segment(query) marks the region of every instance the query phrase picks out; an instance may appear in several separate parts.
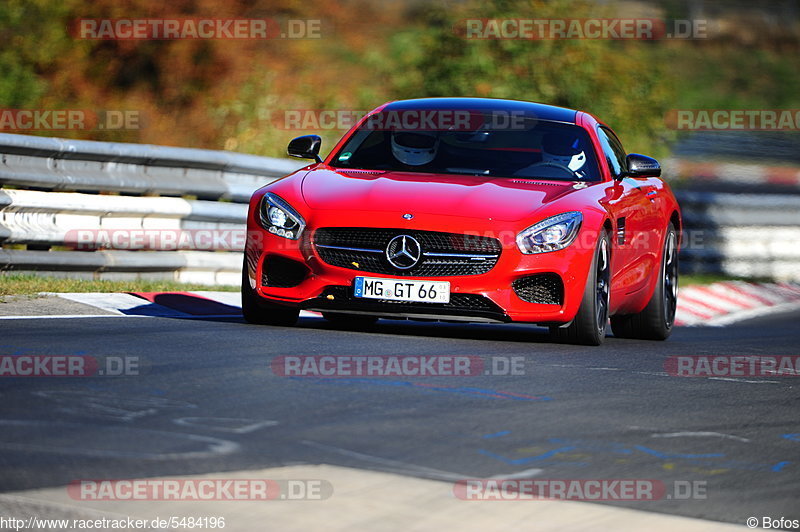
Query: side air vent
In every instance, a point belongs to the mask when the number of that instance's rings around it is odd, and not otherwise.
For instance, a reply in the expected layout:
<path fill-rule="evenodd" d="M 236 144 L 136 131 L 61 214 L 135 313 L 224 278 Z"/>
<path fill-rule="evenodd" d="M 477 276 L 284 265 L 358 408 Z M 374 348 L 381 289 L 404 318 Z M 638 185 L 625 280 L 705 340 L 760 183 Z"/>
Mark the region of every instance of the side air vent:
<path fill-rule="evenodd" d="M 626 234 L 625 229 L 626 225 L 626 221 L 625 216 L 617 219 L 617 229 L 616 236 L 618 245 L 622 245 L 625 244 L 626 238 Z"/>
<path fill-rule="evenodd" d="M 561 305 L 563 302 L 564 289 L 562 280 L 560 276 L 554 273 L 547 273 L 543 274 L 537 274 L 520 278 L 516 280 L 512 283 L 512 287 L 517 296 L 526 302 L 544 304 L 554 304 Z"/>

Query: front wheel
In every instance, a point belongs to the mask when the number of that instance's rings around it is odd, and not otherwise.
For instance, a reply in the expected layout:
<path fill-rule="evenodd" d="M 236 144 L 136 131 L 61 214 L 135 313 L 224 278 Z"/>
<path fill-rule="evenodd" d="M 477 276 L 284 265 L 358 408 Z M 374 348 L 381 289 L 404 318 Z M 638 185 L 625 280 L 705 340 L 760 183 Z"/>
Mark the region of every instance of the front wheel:
<path fill-rule="evenodd" d="M 612 331 L 616 337 L 655 340 L 665 340 L 670 336 L 674 323 L 677 305 L 678 277 L 678 237 L 674 225 L 670 223 L 666 235 L 659 272 L 659 279 L 654 293 L 645 309 L 638 314 L 615 316 L 611 318 Z"/>
<path fill-rule="evenodd" d="M 249 323 L 266 325 L 287 326 L 291 326 L 295 325 L 299 317 L 299 310 L 275 304 L 264 300 L 258 296 L 250 286 L 250 282 L 247 270 L 247 264 L 245 259 L 242 270 L 241 301 L 243 318 Z"/>
<path fill-rule="evenodd" d="M 565 327 L 551 327 L 551 336 L 557 341 L 564 343 L 598 346 L 605 340 L 605 332 L 608 321 L 611 270 L 610 263 L 610 242 L 607 232 L 603 231 L 599 237 L 586 284 L 582 301 L 577 314 L 569 326 Z"/>

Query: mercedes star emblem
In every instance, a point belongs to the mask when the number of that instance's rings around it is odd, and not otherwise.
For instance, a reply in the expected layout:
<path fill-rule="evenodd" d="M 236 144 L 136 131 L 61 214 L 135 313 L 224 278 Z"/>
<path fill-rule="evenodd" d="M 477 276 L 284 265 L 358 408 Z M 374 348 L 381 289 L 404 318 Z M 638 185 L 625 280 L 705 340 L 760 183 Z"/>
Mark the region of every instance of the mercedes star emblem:
<path fill-rule="evenodd" d="M 408 235 L 399 235 L 391 239 L 387 246 L 386 251 L 386 257 L 390 264 L 396 268 L 401 270 L 405 270 L 411 268 L 417 264 L 422 254 L 421 245 L 416 239 Z"/>

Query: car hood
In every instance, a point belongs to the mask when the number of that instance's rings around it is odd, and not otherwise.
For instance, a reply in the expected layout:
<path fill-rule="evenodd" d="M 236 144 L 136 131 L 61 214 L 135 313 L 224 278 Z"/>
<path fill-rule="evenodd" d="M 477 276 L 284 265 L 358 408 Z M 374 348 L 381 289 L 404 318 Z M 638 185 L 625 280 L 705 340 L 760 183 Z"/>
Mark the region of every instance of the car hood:
<path fill-rule="evenodd" d="M 307 173 L 303 179 L 302 190 L 303 198 L 311 208 L 323 210 L 392 212 L 460 216 L 507 221 L 517 221 L 529 215 L 544 205 L 574 190 L 574 182 L 509 178 L 374 171 L 318 169 Z"/>

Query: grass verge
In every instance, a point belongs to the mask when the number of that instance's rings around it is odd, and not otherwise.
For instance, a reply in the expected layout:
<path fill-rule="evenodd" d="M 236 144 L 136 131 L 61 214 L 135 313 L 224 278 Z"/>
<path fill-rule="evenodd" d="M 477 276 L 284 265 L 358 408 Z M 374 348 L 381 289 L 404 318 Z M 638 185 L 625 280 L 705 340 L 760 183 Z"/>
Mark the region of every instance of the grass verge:
<path fill-rule="evenodd" d="M 213 286 L 194 284 L 181 283 L 173 281 L 147 280 L 114 281 L 100 280 L 89 280 L 39 276 L 28 274 L 0 274 L 0 301 L 9 296 L 29 296 L 34 297 L 41 292 L 157 292 L 211 290 L 224 291 L 239 291 L 239 286 L 225 285 Z"/>
<path fill-rule="evenodd" d="M 744 278 L 722 275 L 724 274 L 681 274 L 679 278 L 679 286 L 685 287 L 691 285 L 708 285 L 716 282 L 736 280 L 740 280 L 748 282 L 773 282 L 773 279 L 761 278 Z"/>

